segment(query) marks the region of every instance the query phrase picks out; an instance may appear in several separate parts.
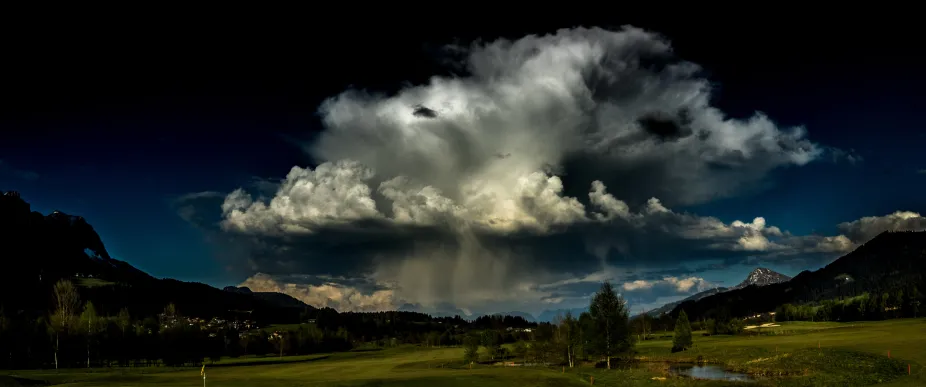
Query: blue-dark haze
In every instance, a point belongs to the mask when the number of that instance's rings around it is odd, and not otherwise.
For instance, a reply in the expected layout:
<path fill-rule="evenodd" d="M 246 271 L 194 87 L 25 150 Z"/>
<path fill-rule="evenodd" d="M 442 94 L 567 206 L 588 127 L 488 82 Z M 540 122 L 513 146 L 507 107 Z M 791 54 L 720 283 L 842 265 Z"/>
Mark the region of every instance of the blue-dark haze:
<path fill-rule="evenodd" d="M 92 63 L 42 72 L 53 57 L 17 60 L 23 78 L 12 89 L 18 101 L 2 109 L 0 150 L 0 190 L 18 190 L 34 209 L 46 213 L 57 210 L 85 216 L 100 234 L 111 255 L 159 277 L 170 277 L 222 286 L 241 282 L 199 231 L 179 216 L 174 201 L 184 194 L 209 191 L 227 193 L 258 178 L 279 178 L 293 166 L 313 164 L 302 148 L 321 127 L 313 112 L 322 100 L 352 86 L 388 91 L 406 81 L 416 83 L 441 70 L 430 55 L 435 44 L 449 42 L 452 36 L 494 35 L 487 31 L 432 34 L 426 43 L 411 34 L 385 34 L 372 30 L 353 34 L 347 44 L 314 37 L 286 41 L 314 48 L 317 58 L 274 47 L 221 45 L 202 52 L 190 42 L 180 53 L 143 45 L 116 63 L 95 51 L 82 54 Z M 719 89 L 719 107 L 742 117 L 759 109 L 783 125 L 805 125 L 812 141 L 845 150 L 861 159 L 852 163 L 846 158 L 818 160 L 809 165 L 777 171 L 752 193 L 682 209 L 699 214 L 715 216 L 726 222 L 763 216 L 770 223 L 799 234 L 814 232 L 834 235 L 837 223 L 904 210 L 926 213 L 926 175 L 917 172 L 926 168 L 926 129 L 921 114 L 926 83 L 917 68 L 923 61 L 887 47 L 870 56 L 855 58 L 850 35 L 824 52 L 795 32 L 789 45 L 763 36 L 762 27 L 723 39 L 724 32 L 638 22 L 667 34 L 682 57 L 704 65 Z M 734 285 L 753 267 L 732 267 L 711 281 Z M 552 30 L 549 26 L 525 26 L 517 32 L 509 26 L 497 33 L 510 36 Z M 131 59 L 150 49 L 154 54 L 149 62 Z M 771 267 L 793 276 L 803 267 Z M 169 58 L 186 58 L 181 64 Z"/>

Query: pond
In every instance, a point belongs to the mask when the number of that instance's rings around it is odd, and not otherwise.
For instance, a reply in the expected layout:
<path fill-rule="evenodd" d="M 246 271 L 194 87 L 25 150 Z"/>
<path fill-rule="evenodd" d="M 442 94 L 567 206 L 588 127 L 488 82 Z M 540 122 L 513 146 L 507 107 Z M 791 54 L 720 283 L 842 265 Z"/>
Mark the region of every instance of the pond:
<path fill-rule="evenodd" d="M 676 375 L 699 379 L 734 381 L 748 382 L 753 380 L 751 377 L 745 374 L 728 371 L 721 367 L 714 365 L 678 365 L 670 367 L 670 372 Z"/>

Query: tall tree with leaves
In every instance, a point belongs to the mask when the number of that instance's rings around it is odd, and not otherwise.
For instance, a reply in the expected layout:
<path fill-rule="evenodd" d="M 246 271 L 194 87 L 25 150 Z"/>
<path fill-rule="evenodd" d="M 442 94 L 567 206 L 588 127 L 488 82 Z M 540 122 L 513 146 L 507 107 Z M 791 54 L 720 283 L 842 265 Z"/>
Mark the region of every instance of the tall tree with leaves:
<path fill-rule="evenodd" d="M 127 360 L 126 359 L 126 353 L 125 349 L 126 345 L 126 334 L 132 323 L 130 314 L 127 308 L 122 308 L 114 320 L 116 326 L 120 329 L 121 333 L 121 339 L 119 344 L 120 352 L 123 358 L 119 361 L 124 364 Z"/>
<path fill-rule="evenodd" d="M 592 339 L 594 339 L 594 322 L 588 312 L 583 312 L 578 317 L 577 321 L 579 337 L 579 344 L 578 349 L 580 349 L 583 360 L 588 361 L 589 357 L 595 350 L 595 348 L 592 344 Z"/>
<path fill-rule="evenodd" d="M 171 327 L 179 323 L 178 318 L 179 320 L 180 315 L 176 307 L 173 303 L 169 303 L 164 309 L 162 313 L 159 317 L 161 321 L 160 322 L 162 327 L 166 325 L 167 326 Z"/>
<path fill-rule="evenodd" d="M 13 344 L 8 342 L 10 341 L 8 338 L 10 336 L 9 332 L 11 331 L 11 320 L 7 318 L 2 307 L 0 307 L 0 346 L 7 348 L 10 351 L 7 353 L 10 364 L 8 365 L 12 365 L 12 354 Z"/>
<path fill-rule="evenodd" d="M 492 360 L 494 360 L 501 350 L 501 338 L 499 334 L 496 330 L 492 329 L 488 329 L 483 332 L 481 338 L 481 344 L 486 348 L 487 352 Z"/>
<path fill-rule="evenodd" d="M 83 311 L 80 316 L 80 329 L 86 334 L 87 342 L 87 368 L 90 368 L 91 348 L 92 343 L 101 331 L 103 326 L 99 318 L 91 301 L 86 301 Z"/>
<path fill-rule="evenodd" d="M 577 349 L 581 344 L 581 334 L 578 320 L 568 311 L 565 316 L 557 321 L 558 336 L 563 346 L 568 364 L 570 368 L 574 367 L 575 365 Z"/>
<path fill-rule="evenodd" d="M 685 350 L 689 348 L 693 345 L 691 327 L 687 315 L 683 309 L 679 314 L 675 327 L 673 342 L 672 352 L 677 352 Z"/>
<path fill-rule="evenodd" d="M 130 314 L 127 308 L 122 308 L 116 317 L 115 320 L 116 325 L 120 328 L 122 335 L 123 339 L 125 339 L 126 332 L 132 323 Z"/>
<path fill-rule="evenodd" d="M 589 312 L 592 322 L 592 344 L 595 348 L 597 353 L 606 356 L 607 368 L 611 370 L 611 358 L 616 355 L 631 350 L 634 343 L 629 321 L 629 313 L 625 300 L 615 292 L 610 282 L 604 282 L 590 304 Z"/>
<path fill-rule="evenodd" d="M 915 318 L 918 316 L 921 294 L 919 290 L 916 286 L 913 286 L 910 295 L 910 301 L 911 309 L 913 313 L 913 317 Z"/>
<path fill-rule="evenodd" d="M 69 331 L 75 322 L 75 317 L 79 304 L 79 296 L 76 288 L 71 281 L 65 280 L 59 280 L 54 287 L 54 293 L 56 308 L 51 317 L 51 326 L 55 336 L 55 344 L 54 353 L 56 370 L 58 367 L 58 354 L 60 347 L 60 335 Z"/>
<path fill-rule="evenodd" d="M 464 362 L 469 363 L 478 361 L 478 350 L 480 342 L 480 338 L 471 334 L 465 337 L 463 341 L 464 355 Z"/>

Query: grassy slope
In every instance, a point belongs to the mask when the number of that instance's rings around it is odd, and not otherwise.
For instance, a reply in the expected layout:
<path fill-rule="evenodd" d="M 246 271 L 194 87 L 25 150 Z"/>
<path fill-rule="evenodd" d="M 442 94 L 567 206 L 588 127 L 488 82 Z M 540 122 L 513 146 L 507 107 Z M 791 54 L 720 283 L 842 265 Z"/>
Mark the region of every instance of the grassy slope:
<path fill-rule="evenodd" d="M 695 337 L 695 346 L 692 350 L 677 354 L 668 354 L 667 350 L 671 345 L 671 341 L 649 341 L 638 345 L 641 356 L 657 360 L 691 361 L 701 355 L 705 360 L 725 364 L 732 368 L 756 371 L 760 369 L 803 374 L 808 367 L 807 376 L 798 376 L 793 384 L 800 385 L 799 379 L 812 380 L 814 384 L 829 383 L 837 385 L 851 381 L 838 382 L 840 375 L 859 379 L 877 369 L 899 366 L 906 372 L 906 363 L 911 365 L 913 375 L 900 377 L 890 381 L 889 386 L 925 386 L 926 380 L 926 319 L 906 319 L 879 322 L 839 323 L 786 323 L 776 329 L 790 334 L 754 337 Z M 888 349 L 896 362 L 886 362 Z M 863 356 L 857 353 L 872 355 Z"/>
<path fill-rule="evenodd" d="M 789 378 L 768 380 L 758 385 L 804 386 L 831 385 L 860 385 L 893 378 L 898 366 L 913 365 L 913 376 L 903 376 L 889 381 L 891 386 L 926 386 L 926 319 L 848 324 L 814 323 L 783 324 L 779 331 L 793 334 L 756 337 L 695 337 L 696 348 L 680 354 L 669 354 L 669 340 L 649 341 L 637 345 L 642 358 L 660 361 L 680 361 L 693 359 L 700 355 L 705 359 L 752 372 L 776 373 L 780 371 L 798 375 Z M 595 386 L 728 386 L 732 383 L 695 381 L 684 379 L 652 380 L 654 376 L 664 375 L 665 363 L 645 363 L 636 370 L 608 371 L 585 368 L 576 370 L 507 368 L 479 365 L 470 370 L 460 365 L 462 350 L 458 348 L 424 349 L 406 347 L 382 351 L 354 352 L 284 358 L 281 364 L 268 357 L 240 365 L 241 360 L 222 361 L 216 366 L 207 366 L 207 386 L 389 386 L 519 386 L 588 386 L 589 376 L 595 376 Z M 173 386 L 200 386 L 199 369 L 148 368 L 144 369 L 87 372 L 82 370 L 15 372 L 17 376 L 41 379 L 70 386 L 127 386 L 150 385 Z M 885 359 L 888 348 L 899 361 Z"/>

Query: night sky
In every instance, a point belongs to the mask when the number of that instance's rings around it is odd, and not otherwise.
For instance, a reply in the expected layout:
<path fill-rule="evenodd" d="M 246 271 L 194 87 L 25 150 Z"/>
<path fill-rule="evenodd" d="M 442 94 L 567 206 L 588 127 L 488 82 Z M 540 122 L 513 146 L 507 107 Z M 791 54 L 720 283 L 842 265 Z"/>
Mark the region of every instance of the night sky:
<path fill-rule="evenodd" d="M 913 30 L 834 26 L 825 30 L 786 23 L 684 23 L 629 19 L 537 21 L 532 25 L 501 20 L 384 22 L 332 27 L 331 23 L 218 23 L 209 26 L 101 25 L 67 28 L 32 36 L 4 36 L 4 104 L 0 105 L 0 190 L 16 190 L 41 213 L 57 210 L 86 217 L 101 236 L 111 255 L 154 275 L 221 286 L 242 284 L 265 290 L 284 290 L 308 302 L 350 310 L 409 308 L 428 311 L 458 308 L 468 313 L 576 308 L 602 279 L 614 280 L 637 307 L 652 307 L 716 285 L 733 286 L 759 265 L 790 275 L 822 266 L 885 229 L 917 229 L 926 223 L 926 182 L 923 57 L 914 47 Z M 522 207 L 494 204 L 477 211 L 481 199 L 460 186 L 466 178 L 553 196 L 515 197 Z M 325 194 L 286 193 L 279 185 L 294 166 L 314 169 L 322 163 L 330 174 Z M 573 87 L 567 74 L 575 60 L 591 96 L 577 113 L 550 88 L 528 89 L 545 81 Z M 665 97 L 692 79 L 698 79 L 712 108 Z M 435 208 L 442 203 L 421 187 L 437 187 L 454 210 L 414 213 L 399 223 L 397 202 Z M 595 179 L 628 208 L 630 214 L 592 203 L 589 193 Z M 769 118 L 758 139 L 735 142 L 757 110 Z M 666 76 L 678 59 L 701 65 L 692 75 Z M 288 210 L 264 212 L 250 203 L 288 198 Z M 417 180 L 387 193 L 379 184 L 400 174 Z M 587 61 L 580 47 L 608 47 L 604 62 Z M 645 57 L 660 42 L 671 42 L 673 59 Z M 664 128 L 643 123 L 642 114 L 674 114 Z M 532 67 L 517 64 L 546 53 L 561 61 Z M 593 131 L 626 134 L 607 147 Z M 714 118 L 710 110 L 741 121 L 741 127 Z M 541 192 L 555 175 L 564 190 Z M 629 63 L 649 71 L 648 75 L 616 69 Z M 599 67 L 614 70 L 611 85 L 600 86 L 607 78 Z M 376 172 L 367 179 L 354 180 L 366 167 Z M 791 127 L 804 127 L 806 134 L 789 138 Z M 684 143 L 701 133 L 707 138 L 698 145 Z M 619 32 L 626 23 L 647 31 Z M 520 41 L 528 34 L 553 34 L 557 35 Z M 252 197 L 237 203 L 239 187 Z M 447 87 L 427 87 L 433 76 Z M 671 90 L 660 99 L 647 90 Z M 494 114 L 479 109 L 478 104 L 494 105 Z M 507 144 L 511 149 L 487 149 L 492 144 Z M 579 25 L 607 30 L 570 30 Z M 520 43 L 491 45 L 500 38 Z M 710 132 L 723 124 L 733 131 Z M 641 88 L 634 79 L 652 80 Z"/>

